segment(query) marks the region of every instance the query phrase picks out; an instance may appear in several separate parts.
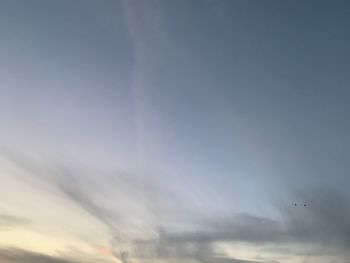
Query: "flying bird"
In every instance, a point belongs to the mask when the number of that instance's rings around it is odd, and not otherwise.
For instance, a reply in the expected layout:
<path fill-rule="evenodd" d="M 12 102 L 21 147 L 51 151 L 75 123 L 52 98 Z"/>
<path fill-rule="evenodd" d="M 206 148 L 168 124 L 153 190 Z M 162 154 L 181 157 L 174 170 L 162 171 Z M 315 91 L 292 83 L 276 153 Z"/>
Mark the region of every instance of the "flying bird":
<path fill-rule="evenodd" d="M 308 205 L 305 203 L 302 205 L 305 207 Z M 294 206 L 297 206 L 299 204 L 295 203 L 294 202 Z"/>

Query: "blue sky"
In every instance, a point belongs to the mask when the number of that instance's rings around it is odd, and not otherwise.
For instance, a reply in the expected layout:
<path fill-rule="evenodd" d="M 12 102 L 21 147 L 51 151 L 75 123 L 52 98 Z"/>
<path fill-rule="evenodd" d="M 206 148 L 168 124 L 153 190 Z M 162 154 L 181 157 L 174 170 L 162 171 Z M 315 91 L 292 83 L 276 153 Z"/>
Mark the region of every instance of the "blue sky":
<path fill-rule="evenodd" d="M 207 262 L 248 262 L 343 262 L 348 256 L 348 219 L 349 123 L 348 89 L 349 77 L 349 4 L 345 1 L 158 1 L 154 0 L 136 1 L 65 1 L 5 1 L 0 1 L 0 60 L 1 180 L 3 188 L 0 205 L 0 214 L 7 234 L 0 243 L 6 253 L 8 247 L 25 250 L 16 253 L 32 258 L 46 256 L 30 254 L 36 252 L 58 257 L 57 251 L 74 254 L 96 256 L 95 261 L 148 262 L 150 256 L 146 253 L 158 244 L 158 252 L 149 252 L 158 262 L 174 262 L 186 260 Z M 188 243 L 199 249 L 195 255 L 189 252 Z M 136 239 L 146 240 L 147 248 L 141 248 Z M 25 241 L 28 236 L 37 241 L 30 245 Z M 331 221 L 334 216 L 345 220 Z M 77 260 L 68 255 L 64 260 Z M 36 207 L 41 201 L 44 209 Z"/>

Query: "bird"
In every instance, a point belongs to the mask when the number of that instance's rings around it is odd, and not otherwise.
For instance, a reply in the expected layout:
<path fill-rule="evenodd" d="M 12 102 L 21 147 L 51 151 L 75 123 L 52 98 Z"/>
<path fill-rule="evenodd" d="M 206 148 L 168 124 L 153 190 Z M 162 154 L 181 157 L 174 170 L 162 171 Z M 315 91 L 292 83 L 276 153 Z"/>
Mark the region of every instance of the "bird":
<path fill-rule="evenodd" d="M 308 205 L 305 203 L 302 205 L 305 207 Z M 298 204 L 296 203 L 294 203 L 295 208 Z"/>

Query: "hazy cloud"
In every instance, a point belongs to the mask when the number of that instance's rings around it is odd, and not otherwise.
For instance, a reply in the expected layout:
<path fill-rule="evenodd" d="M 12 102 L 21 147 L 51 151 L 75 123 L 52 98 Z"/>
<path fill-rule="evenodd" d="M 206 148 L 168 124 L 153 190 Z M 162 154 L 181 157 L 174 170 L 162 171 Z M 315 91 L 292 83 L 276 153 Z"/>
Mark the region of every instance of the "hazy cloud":
<path fill-rule="evenodd" d="M 217 257 L 214 257 L 210 258 L 204 259 L 200 262 L 207 263 L 261 263 L 260 261 L 256 261 L 244 260 L 231 258 Z"/>
<path fill-rule="evenodd" d="M 3 263 L 74 263 L 78 261 L 73 261 L 69 259 L 55 257 L 42 254 L 38 253 L 35 253 L 23 250 L 17 249 L 1 249 L 0 252 L 0 261 Z"/>
<path fill-rule="evenodd" d="M 28 224 L 32 221 L 28 219 L 23 217 L 16 216 L 5 214 L 0 214 L 0 230 L 5 229 L 9 227 Z"/>
<path fill-rule="evenodd" d="M 319 189 L 298 193 L 295 198 L 307 203 L 307 206 L 295 207 L 293 202 L 281 204 L 278 207 L 282 220 L 277 220 L 246 214 L 240 214 L 227 218 L 214 217 L 210 220 L 200 222 L 195 231 L 182 231 L 172 232 L 166 229 L 158 232 L 158 239 L 149 241 L 135 242 L 136 253 L 146 258 L 152 256 L 158 258 L 191 258 L 203 262 L 246 262 L 233 259 L 224 259 L 225 255 L 214 251 L 216 242 L 240 243 L 269 248 L 271 252 L 286 253 L 290 255 L 311 257 L 325 257 L 333 255 L 344 258 L 348 255 L 350 230 L 350 203 L 346 195 L 329 189 Z"/>
<path fill-rule="evenodd" d="M 151 186 L 134 176 L 128 176 L 122 173 L 111 176 L 103 173 L 90 177 L 84 174 L 85 170 L 65 164 L 58 165 L 48 169 L 22 158 L 14 163 L 28 170 L 28 174 L 36 174 L 35 169 L 46 172 L 50 182 L 61 191 L 63 195 L 89 214 L 104 223 L 110 232 L 112 253 L 120 260 L 128 263 L 132 258 L 155 259 L 194 259 L 200 262 L 225 262 L 225 254 L 217 253 L 214 246 L 218 242 L 238 242 L 253 245 L 275 247 L 283 252 L 282 246 L 289 247 L 294 244 L 301 244 L 319 247 L 327 245 L 342 253 L 346 253 L 350 245 L 350 203 L 347 194 L 325 189 L 302 191 L 290 196 L 290 203 L 277 202 L 276 209 L 280 214 L 279 219 L 254 215 L 247 213 L 235 214 L 229 217 L 224 217 L 219 214 L 213 216 L 209 219 L 204 219 L 191 214 L 185 230 L 180 228 L 176 231 L 161 221 L 143 225 L 138 228 L 146 237 L 143 241 L 135 239 L 134 231 L 137 227 L 133 220 L 136 215 L 162 214 L 163 208 L 177 206 L 177 210 L 168 210 L 169 224 L 174 223 L 180 210 L 185 211 L 191 207 L 191 203 L 183 204 L 177 203 L 175 199 L 170 199 L 162 206 L 149 206 L 150 201 L 155 202 L 163 195 L 148 201 L 143 192 L 150 187 L 155 191 L 162 192 L 160 186 Z M 22 219 L 4 215 L 0 219 L 5 224 L 27 222 Z M 306 205 L 294 206 L 295 200 Z M 296 250 L 288 252 L 296 254 L 301 253 Z M 132 205 L 123 208 L 126 202 Z M 323 255 L 324 251 L 319 250 L 319 255 Z M 148 233 L 153 233 L 155 237 L 150 237 Z M 107 201 L 100 197 L 108 196 Z M 136 214 L 128 210 L 136 210 Z M 317 254 L 317 249 L 312 253 Z M 161 230 L 156 226 L 162 226 Z"/>

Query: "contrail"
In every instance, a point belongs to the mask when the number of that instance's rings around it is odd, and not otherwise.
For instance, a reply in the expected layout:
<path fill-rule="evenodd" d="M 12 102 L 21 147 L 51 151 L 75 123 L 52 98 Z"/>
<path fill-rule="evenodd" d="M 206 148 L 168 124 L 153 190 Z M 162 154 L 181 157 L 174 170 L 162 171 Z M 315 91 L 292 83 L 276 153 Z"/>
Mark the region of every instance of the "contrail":
<path fill-rule="evenodd" d="M 164 53 L 166 48 L 165 42 L 167 39 L 165 27 L 165 19 L 161 7 L 161 2 L 154 0 L 142 1 L 126 0 L 122 0 L 123 9 L 125 15 L 126 23 L 130 36 L 133 55 L 133 68 L 131 86 L 132 95 L 134 110 L 134 118 L 136 130 L 138 158 L 138 163 L 141 171 L 146 165 L 147 155 L 147 135 L 150 131 L 151 125 L 151 113 L 149 109 L 148 101 L 147 97 L 149 88 L 152 83 L 156 69 L 164 58 Z"/>

